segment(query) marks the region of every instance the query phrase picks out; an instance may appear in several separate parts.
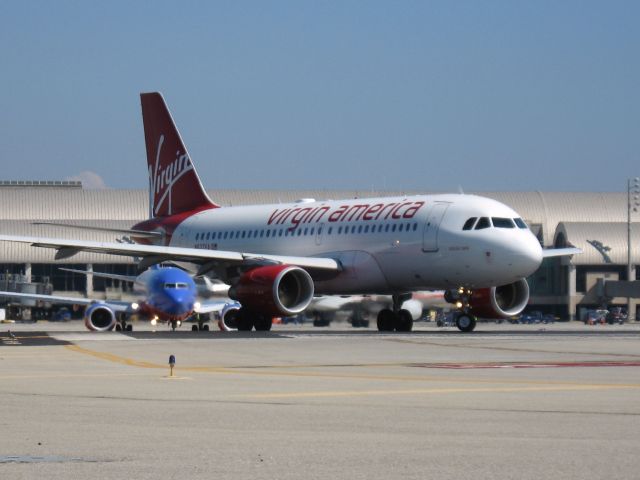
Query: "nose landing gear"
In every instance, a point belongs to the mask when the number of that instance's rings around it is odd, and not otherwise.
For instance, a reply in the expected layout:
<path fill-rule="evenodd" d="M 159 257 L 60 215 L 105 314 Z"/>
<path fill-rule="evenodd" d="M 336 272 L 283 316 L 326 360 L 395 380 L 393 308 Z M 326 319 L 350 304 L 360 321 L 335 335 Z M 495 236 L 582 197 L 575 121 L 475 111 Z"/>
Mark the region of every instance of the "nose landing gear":
<path fill-rule="evenodd" d="M 470 332 L 474 330 L 478 319 L 470 313 L 470 308 L 469 301 L 472 291 L 461 287 L 457 290 L 450 290 L 446 291 L 444 297 L 446 301 L 455 305 L 459 310 L 455 315 L 455 324 L 458 329 L 463 332 Z"/>

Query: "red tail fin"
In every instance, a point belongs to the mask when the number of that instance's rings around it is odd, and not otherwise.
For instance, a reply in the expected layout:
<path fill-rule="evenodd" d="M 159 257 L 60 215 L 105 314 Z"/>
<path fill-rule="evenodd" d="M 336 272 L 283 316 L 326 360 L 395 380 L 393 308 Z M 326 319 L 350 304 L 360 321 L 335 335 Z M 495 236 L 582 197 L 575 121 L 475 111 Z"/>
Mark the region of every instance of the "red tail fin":
<path fill-rule="evenodd" d="M 195 210 L 201 210 L 218 207 L 211 200 L 204 189 L 161 94 L 155 92 L 141 94 L 141 101 L 149 175 L 150 212 L 152 217 L 162 217 Z"/>

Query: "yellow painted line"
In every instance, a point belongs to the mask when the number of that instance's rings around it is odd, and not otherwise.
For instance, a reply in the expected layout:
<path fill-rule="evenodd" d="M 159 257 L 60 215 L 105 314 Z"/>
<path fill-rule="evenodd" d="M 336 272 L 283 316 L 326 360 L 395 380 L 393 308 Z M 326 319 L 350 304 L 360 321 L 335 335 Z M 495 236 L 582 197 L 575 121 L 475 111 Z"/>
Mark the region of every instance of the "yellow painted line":
<path fill-rule="evenodd" d="M 535 387 L 515 387 L 471 388 L 429 388 L 393 390 L 364 390 L 342 391 L 333 391 L 274 393 L 254 394 L 243 395 L 242 398 L 270 399 L 298 398 L 354 397 L 375 396 L 415 395 L 426 394 L 444 394 L 467 393 L 510 393 L 533 392 L 578 391 L 610 390 L 625 389 L 639 389 L 640 385 L 567 385 L 559 386 Z"/>
<path fill-rule="evenodd" d="M 123 377 L 139 377 L 145 375 L 141 373 L 107 373 L 79 374 L 44 374 L 9 375 L 0 375 L 0 380 L 36 379 L 72 378 L 100 378 Z"/>
<path fill-rule="evenodd" d="M 271 366 L 258 368 L 244 367 L 204 366 L 181 366 L 175 371 L 234 375 L 322 378 L 358 380 L 367 380 L 413 382 L 463 383 L 478 384 L 504 384 L 550 386 L 556 385 L 562 388 L 569 386 L 584 388 L 584 384 L 572 382 L 541 380 L 525 380 L 509 378 L 491 378 L 477 379 L 461 378 L 452 374 L 453 370 L 442 370 L 449 373 L 445 376 L 418 376 L 335 373 L 300 371 L 290 371 L 297 366 Z M 148 369 L 166 369 L 167 365 L 136 360 L 109 353 L 96 351 L 75 345 L 66 345 L 65 348 L 74 352 L 92 356 L 107 361 L 123 365 Z M 640 384 L 604 384 L 602 385 L 590 385 L 589 388 L 640 388 Z M 387 364 L 369 364 L 358 366 L 366 368 L 387 366 Z M 320 368 L 316 366 L 300 365 L 296 368 Z M 391 364 L 391 366 L 407 365 L 403 364 Z M 286 367 L 287 371 L 279 370 Z"/>
<path fill-rule="evenodd" d="M 162 368 L 166 370 L 167 366 L 153 363 L 135 360 L 104 352 L 101 352 L 84 348 L 77 345 L 66 345 L 65 348 L 69 350 L 88 355 L 115 363 L 142 368 Z"/>

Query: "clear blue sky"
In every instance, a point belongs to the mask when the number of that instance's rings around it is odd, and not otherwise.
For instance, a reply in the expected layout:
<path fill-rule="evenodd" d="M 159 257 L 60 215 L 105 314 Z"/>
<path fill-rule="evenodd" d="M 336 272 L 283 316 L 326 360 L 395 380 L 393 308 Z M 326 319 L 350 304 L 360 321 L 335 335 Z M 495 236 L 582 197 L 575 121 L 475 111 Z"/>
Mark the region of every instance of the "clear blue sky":
<path fill-rule="evenodd" d="M 205 185 L 210 188 L 329 188 L 451 190 L 563 190 L 608 191 L 625 190 L 626 178 L 640 173 L 640 1 L 372 1 L 201 1 L 101 1 L 0 1 L 0 162 L 2 179 L 63 179 L 87 170 L 97 173 L 110 188 L 144 188 L 147 184 L 144 144 L 138 93 L 157 90 L 164 94 Z"/>

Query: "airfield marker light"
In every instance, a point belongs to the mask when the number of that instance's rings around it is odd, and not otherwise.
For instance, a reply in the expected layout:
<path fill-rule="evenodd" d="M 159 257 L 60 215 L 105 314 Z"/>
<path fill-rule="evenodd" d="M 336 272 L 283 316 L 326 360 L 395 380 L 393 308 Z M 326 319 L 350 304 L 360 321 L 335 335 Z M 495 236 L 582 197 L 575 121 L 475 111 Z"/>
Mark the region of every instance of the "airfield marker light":
<path fill-rule="evenodd" d="M 175 357 L 174 355 L 170 355 L 169 358 L 170 376 L 171 377 L 173 377 L 173 371 L 176 361 Z"/>

